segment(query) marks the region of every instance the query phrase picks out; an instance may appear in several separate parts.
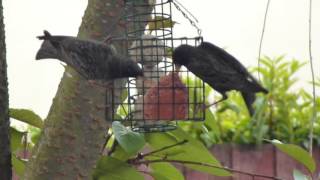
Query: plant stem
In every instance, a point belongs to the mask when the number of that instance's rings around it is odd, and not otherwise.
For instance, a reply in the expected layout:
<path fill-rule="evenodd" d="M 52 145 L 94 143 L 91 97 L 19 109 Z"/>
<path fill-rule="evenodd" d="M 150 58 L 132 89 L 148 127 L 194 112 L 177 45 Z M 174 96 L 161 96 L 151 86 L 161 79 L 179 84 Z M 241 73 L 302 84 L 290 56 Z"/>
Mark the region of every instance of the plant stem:
<path fill-rule="evenodd" d="M 267 3 L 265 12 L 264 17 L 263 25 L 259 44 L 258 60 L 258 78 L 261 83 L 260 72 L 260 62 L 262 47 L 264 35 L 266 24 L 267 16 L 269 8 L 269 7 L 271 0 L 268 0 Z"/>
<path fill-rule="evenodd" d="M 311 39 L 312 31 L 311 32 L 312 26 L 312 0 L 309 0 L 309 40 L 308 38 L 309 44 L 309 58 L 311 71 L 312 79 L 312 83 L 313 101 L 313 105 L 312 116 L 310 122 L 309 145 L 309 152 L 312 156 L 313 146 L 313 135 L 314 125 L 316 118 L 316 99 L 315 84 L 314 69 L 313 65 L 312 48 L 312 43 Z"/>
<path fill-rule="evenodd" d="M 259 177 L 272 179 L 277 180 L 281 180 L 280 178 L 276 177 L 269 176 L 265 175 L 258 174 L 247 172 L 242 171 L 233 169 L 232 168 L 216 166 L 217 165 L 212 165 L 207 163 L 197 162 L 181 160 L 163 159 L 158 159 L 156 160 L 146 160 L 135 162 L 132 164 L 139 165 L 143 164 L 158 163 L 164 162 L 177 163 L 184 164 L 197 165 L 210 167 L 214 168 L 221 169 L 236 173 L 243 174 L 253 177 Z"/>

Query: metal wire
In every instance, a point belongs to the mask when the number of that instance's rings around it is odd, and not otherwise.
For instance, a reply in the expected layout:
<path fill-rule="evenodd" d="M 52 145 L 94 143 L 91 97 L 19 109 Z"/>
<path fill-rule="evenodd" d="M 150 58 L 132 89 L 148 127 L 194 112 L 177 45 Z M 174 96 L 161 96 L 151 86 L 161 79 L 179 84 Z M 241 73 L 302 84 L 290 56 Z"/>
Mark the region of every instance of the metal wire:
<path fill-rule="evenodd" d="M 197 107 L 205 103 L 204 83 L 185 69 L 181 69 L 178 73 L 185 79 L 184 87 L 177 85 L 177 78 L 171 55 L 174 47 L 184 44 L 196 46 L 202 42 L 202 37 L 182 38 L 174 38 L 172 25 L 167 27 L 165 23 L 172 22 L 172 0 L 161 0 L 156 4 L 154 4 L 153 13 L 148 13 L 143 11 L 135 12 L 134 9 L 140 8 L 145 8 L 149 5 L 136 1 L 127 1 L 125 5 L 126 12 L 123 19 L 126 23 L 126 37 L 116 37 L 111 39 L 111 43 L 120 43 L 127 47 L 127 56 L 140 64 L 144 72 L 144 78 L 131 78 L 127 80 L 127 86 L 113 90 L 114 94 L 121 92 L 125 95 L 122 100 L 117 102 L 113 99 L 111 104 L 113 115 L 111 119 L 121 121 L 125 124 L 131 126 L 132 130 L 140 132 L 161 132 L 175 129 L 178 121 L 192 120 L 193 121 L 203 121 L 205 117 L 205 110 L 201 109 L 197 112 Z M 192 20 L 175 4 L 185 15 L 187 19 L 192 22 L 193 26 L 197 27 L 194 21 Z M 149 30 L 145 27 L 150 27 L 150 24 L 154 26 L 154 30 Z M 140 34 L 145 34 L 142 36 L 137 36 Z M 180 95 L 183 94 L 182 101 Z M 198 34 L 201 30 L 198 28 Z"/>
<path fill-rule="evenodd" d="M 201 36 L 202 32 L 202 31 L 197 25 L 198 20 L 180 3 L 176 0 L 172 1 L 172 2 L 177 10 L 180 11 L 180 12 L 185 18 L 189 20 L 190 24 L 197 29 L 198 36 Z M 187 12 L 188 12 L 189 15 L 192 16 L 195 21 L 192 20 L 180 7 L 180 6 Z"/>

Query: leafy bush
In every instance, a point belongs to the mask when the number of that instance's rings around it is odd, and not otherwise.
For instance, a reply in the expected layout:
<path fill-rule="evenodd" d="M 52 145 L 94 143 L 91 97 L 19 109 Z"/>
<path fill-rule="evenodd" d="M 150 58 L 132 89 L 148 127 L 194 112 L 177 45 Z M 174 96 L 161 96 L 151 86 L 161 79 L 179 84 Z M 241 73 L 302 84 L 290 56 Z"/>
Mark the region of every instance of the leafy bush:
<path fill-rule="evenodd" d="M 315 172 L 315 162 L 309 154 L 300 147 L 292 144 L 299 144 L 308 145 L 309 124 L 312 113 L 312 96 L 304 89 L 295 87 L 297 80 L 294 75 L 304 64 L 294 60 L 288 62 L 281 57 L 273 60 L 266 58 L 261 60 L 262 65 L 259 71 L 262 76 L 262 84 L 271 92 L 267 95 L 257 94 L 255 105 L 256 112 L 254 116 L 250 117 L 242 98 L 238 92 L 232 92 L 228 93 L 229 98 L 215 107 L 206 110 L 206 119 L 204 123 L 184 122 L 179 123 L 182 128 L 167 132 L 140 134 L 132 131 L 118 122 L 114 122 L 112 126 L 113 134 L 107 143 L 108 153 L 102 156 L 92 174 L 92 179 L 144 179 L 143 173 L 158 179 L 185 179 L 180 171 L 169 163 L 174 162 L 195 170 L 217 176 L 231 176 L 232 169 L 223 168 L 215 156 L 211 154 L 203 144 L 209 146 L 213 144 L 233 142 L 243 144 L 260 144 L 265 139 L 278 139 L 288 144 L 283 144 L 278 141 L 269 141 L 282 151 L 305 166 L 311 174 Z M 28 131 L 32 134 L 29 142 L 22 143 L 23 137 L 27 132 L 21 132 L 11 127 L 12 158 L 14 170 L 19 176 L 23 175 L 26 162 L 19 155 L 20 151 L 30 152 L 40 137 L 40 132 L 43 126 L 43 120 L 32 111 L 23 109 L 10 109 L 10 117 L 31 125 Z M 320 145 L 320 119 L 319 113 L 315 125 L 315 133 L 314 140 L 316 144 Z M 208 101 L 213 91 L 208 85 L 205 92 Z M 294 170 L 294 177 L 308 177 L 302 173 Z M 183 79 L 190 85 L 202 82 Z M 320 98 L 317 96 L 317 113 L 320 109 Z M 189 98 L 193 100 L 194 93 L 189 93 Z M 142 170 L 138 169 L 146 165 L 149 169 Z M 315 85 L 320 86 L 320 78 Z M 148 152 L 143 153 L 139 151 L 145 151 L 147 146 Z M 258 72 L 257 67 L 252 70 Z M 119 110 L 119 116 L 123 115 Z"/>

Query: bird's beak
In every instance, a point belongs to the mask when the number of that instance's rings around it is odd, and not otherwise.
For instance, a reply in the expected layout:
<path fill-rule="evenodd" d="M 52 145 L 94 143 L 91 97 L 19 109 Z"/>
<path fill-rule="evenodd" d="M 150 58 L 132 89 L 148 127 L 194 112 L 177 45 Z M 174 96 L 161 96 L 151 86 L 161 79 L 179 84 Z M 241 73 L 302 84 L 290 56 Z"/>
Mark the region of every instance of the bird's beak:
<path fill-rule="evenodd" d="M 181 65 L 177 64 L 173 65 L 175 66 L 174 70 L 175 72 L 179 72 L 181 68 Z"/>
<path fill-rule="evenodd" d="M 56 50 L 49 41 L 45 40 L 42 44 L 36 55 L 36 60 L 47 59 L 54 59 L 58 58 L 58 55 Z"/>
<path fill-rule="evenodd" d="M 48 58 L 49 54 L 42 50 L 39 50 L 36 55 L 35 59 L 38 60 L 44 59 Z"/>

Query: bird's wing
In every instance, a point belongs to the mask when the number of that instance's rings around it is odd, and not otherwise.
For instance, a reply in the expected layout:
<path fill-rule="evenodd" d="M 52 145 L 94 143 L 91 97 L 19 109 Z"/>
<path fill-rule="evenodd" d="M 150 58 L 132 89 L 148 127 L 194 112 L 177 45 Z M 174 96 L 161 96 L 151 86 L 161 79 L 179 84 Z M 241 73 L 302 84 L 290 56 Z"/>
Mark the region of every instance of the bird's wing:
<path fill-rule="evenodd" d="M 234 57 L 223 49 L 211 43 L 207 42 L 203 42 L 198 48 L 210 54 L 211 54 L 212 58 L 219 62 L 220 65 L 221 63 L 221 66 L 228 67 L 228 71 L 233 71 L 243 75 L 247 80 L 256 84 L 258 84 L 257 80 L 253 77 L 241 63 Z"/>
<path fill-rule="evenodd" d="M 191 67 L 197 67 L 202 68 L 204 73 L 206 74 L 210 73 L 215 75 L 213 76 L 224 77 L 228 77 L 235 76 L 240 73 L 234 70 L 234 68 L 230 66 L 225 62 L 218 56 L 213 52 L 207 49 L 199 48 L 198 47 L 195 54 L 193 57 L 194 60 L 191 61 L 192 65 Z"/>
<path fill-rule="evenodd" d="M 85 41 L 72 39 L 67 39 L 62 43 L 62 48 L 65 54 L 65 56 L 71 59 L 73 64 L 77 67 L 77 69 L 80 74 L 85 74 L 86 78 L 91 79 L 108 79 L 109 66 L 111 58 L 107 58 L 113 55 L 112 50 L 106 46 L 100 44 L 96 42 Z"/>
<path fill-rule="evenodd" d="M 188 69 L 190 71 L 207 83 L 212 86 L 214 86 L 214 84 L 220 83 L 227 82 L 229 78 L 234 76 L 237 74 L 233 71 L 232 71 L 217 61 L 211 59 L 214 58 L 209 54 L 201 51 L 197 51 L 190 59 L 189 63 L 186 66 Z"/>
<path fill-rule="evenodd" d="M 245 67 L 234 57 L 223 49 L 211 43 L 205 42 L 203 42 L 198 48 L 208 53 L 220 63 L 233 69 L 233 70 L 238 72 L 242 74 L 248 74 L 248 73 Z"/>

